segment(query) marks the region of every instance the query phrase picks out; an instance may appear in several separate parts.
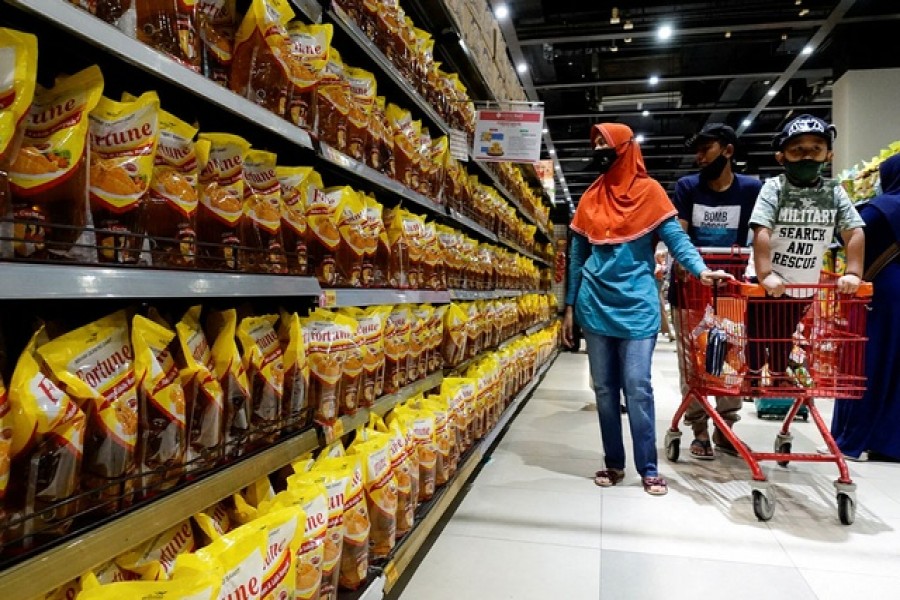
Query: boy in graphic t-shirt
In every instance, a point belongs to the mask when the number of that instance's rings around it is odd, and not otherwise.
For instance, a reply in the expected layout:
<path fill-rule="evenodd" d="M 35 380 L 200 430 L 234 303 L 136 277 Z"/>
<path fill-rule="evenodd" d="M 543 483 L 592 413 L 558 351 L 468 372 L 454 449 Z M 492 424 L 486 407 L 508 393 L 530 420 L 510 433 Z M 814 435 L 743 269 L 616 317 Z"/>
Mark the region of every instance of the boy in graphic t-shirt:
<path fill-rule="evenodd" d="M 753 250 L 747 275 L 757 280 L 766 291 L 766 298 L 748 302 L 747 331 L 749 339 L 747 361 L 754 377 L 767 362 L 774 383 L 791 380 L 785 375 L 792 344 L 791 337 L 810 302 L 774 302 L 783 297 L 801 298 L 812 295 L 804 289 L 786 289 L 784 284 L 809 285 L 818 284 L 824 256 L 836 232 L 840 234 L 847 252 L 847 272 L 837 280 L 837 291 L 850 295 L 858 289 L 862 272 L 864 244 L 863 222 L 845 191 L 836 180 L 822 178 L 821 171 L 824 163 L 831 160 L 835 127 L 812 115 L 801 115 L 788 122 L 774 141 L 776 160 L 785 168 L 785 173 L 764 183 L 750 219 L 754 234 Z M 777 339 L 781 341 L 764 343 L 760 339 Z"/>

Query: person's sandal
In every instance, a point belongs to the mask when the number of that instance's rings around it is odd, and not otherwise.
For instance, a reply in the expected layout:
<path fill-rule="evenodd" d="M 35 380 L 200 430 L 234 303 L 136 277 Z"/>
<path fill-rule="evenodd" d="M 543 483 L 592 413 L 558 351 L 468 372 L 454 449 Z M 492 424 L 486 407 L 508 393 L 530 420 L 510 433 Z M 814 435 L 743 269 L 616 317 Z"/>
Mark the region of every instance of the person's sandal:
<path fill-rule="evenodd" d="M 717 429 L 713 434 L 712 439 L 715 445 L 716 450 L 735 457 L 740 456 L 739 452 L 724 434 Z"/>
<path fill-rule="evenodd" d="M 616 485 L 622 481 L 625 477 L 624 472 L 616 469 L 603 469 L 595 473 L 594 483 L 598 486 L 603 487 L 611 487 Z"/>
<path fill-rule="evenodd" d="M 655 496 L 662 496 L 667 494 L 668 490 L 667 481 L 662 476 L 656 476 L 654 477 L 643 477 L 642 480 L 644 491 L 649 494 Z"/>
<path fill-rule="evenodd" d="M 690 449 L 690 456 L 699 460 L 711 460 L 715 459 L 715 454 L 713 450 L 711 442 L 708 440 L 703 440 L 695 439 L 691 442 Z"/>

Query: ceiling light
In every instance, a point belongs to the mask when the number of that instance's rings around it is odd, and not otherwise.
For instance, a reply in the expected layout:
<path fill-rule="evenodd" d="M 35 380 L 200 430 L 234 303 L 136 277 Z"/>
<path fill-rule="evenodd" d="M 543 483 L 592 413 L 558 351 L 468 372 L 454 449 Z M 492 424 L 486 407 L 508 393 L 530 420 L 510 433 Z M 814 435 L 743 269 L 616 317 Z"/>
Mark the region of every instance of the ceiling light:
<path fill-rule="evenodd" d="M 500 20 L 505 19 L 509 16 L 509 10 L 507 4 L 500 4 L 495 7 L 494 12 L 496 18 Z"/>
<path fill-rule="evenodd" d="M 651 75 L 648 81 L 651 86 L 656 86 L 659 82 L 659 76 L 657 75 Z"/>
<path fill-rule="evenodd" d="M 613 52 L 618 52 L 618 48 L 614 41 L 613 44 L 610 48 L 610 51 Z"/>
<path fill-rule="evenodd" d="M 555 155 L 556 153 L 555 149 L 551 149 L 547 152 L 551 155 Z"/>
<path fill-rule="evenodd" d="M 809 9 L 805 8 L 804 8 L 799 11 L 799 16 L 802 17 L 806 16 L 810 13 Z"/>
<path fill-rule="evenodd" d="M 799 6 L 800 5 L 802 4 L 802 0 L 795 0 L 795 5 Z"/>
<path fill-rule="evenodd" d="M 773 97 L 777 95 L 777 93 L 778 93 L 776 89 L 773 88 L 768 90 L 767 94 L 769 97 Z"/>
<path fill-rule="evenodd" d="M 814 50 L 812 46 L 810 45 L 806 45 L 802 50 L 802 54 L 807 56 L 812 54 Z"/>
<path fill-rule="evenodd" d="M 649 110 L 643 110 L 642 112 L 642 116 L 647 117 L 651 114 L 650 113 Z"/>
<path fill-rule="evenodd" d="M 672 26 L 668 24 L 663 24 L 657 31 L 657 35 L 658 39 L 663 40 L 667 40 L 671 38 L 673 34 L 673 30 Z"/>
<path fill-rule="evenodd" d="M 785 33 L 784 32 L 781 36 L 781 40 L 783 41 L 787 41 L 788 37 L 789 36 Z"/>
<path fill-rule="evenodd" d="M 633 25 L 632 21 L 628 20 L 626 20 L 623 26 L 624 31 L 625 30 L 632 30 L 634 26 Z"/>
<path fill-rule="evenodd" d="M 548 128 L 543 128 L 542 131 L 543 135 L 544 134 L 550 133 L 549 132 Z"/>
<path fill-rule="evenodd" d="M 731 38 L 732 34 L 731 31 L 726 31 L 725 34 L 725 38 Z"/>
<path fill-rule="evenodd" d="M 765 80 L 763 83 L 768 86 L 770 84 L 770 80 Z"/>
<path fill-rule="evenodd" d="M 620 21 L 618 8 L 614 7 L 613 7 L 611 11 L 611 13 L 610 24 L 615 25 L 619 23 Z"/>
<path fill-rule="evenodd" d="M 640 144 L 641 142 L 642 144 L 645 140 L 645 136 L 642 134 L 637 134 L 635 137 L 635 141 Z"/>
<path fill-rule="evenodd" d="M 742 121 L 742 125 L 745 127 L 749 127 L 752 123 L 751 119 L 747 118 Z"/>
<path fill-rule="evenodd" d="M 518 73 L 523 74 L 527 72 L 528 68 L 527 64 L 525 63 L 520 63 L 517 65 L 517 69 Z"/>
<path fill-rule="evenodd" d="M 626 43 L 630 43 L 632 42 L 632 38 L 631 37 L 627 37 L 622 40 Z"/>
<path fill-rule="evenodd" d="M 582 157 L 582 162 L 590 162 L 591 160 L 592 159 L 588 157 L 584 157 L 583 159 Z"/>

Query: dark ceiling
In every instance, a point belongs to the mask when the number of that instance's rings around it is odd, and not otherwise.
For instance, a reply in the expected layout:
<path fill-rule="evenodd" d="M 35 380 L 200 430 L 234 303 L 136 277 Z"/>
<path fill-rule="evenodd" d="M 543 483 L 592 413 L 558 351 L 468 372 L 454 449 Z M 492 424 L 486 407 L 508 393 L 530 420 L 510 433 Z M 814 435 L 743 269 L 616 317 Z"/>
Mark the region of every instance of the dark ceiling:
<path fill-rule="evenodd" d="M 777 169 L 769 142 L 786 119 L 803 112 L 830 119 L 832 83 L 849 68 L 900 67 L 896 44 L 900 26 L 900 4 L 894 0 L 765 0 L 673 1 L 489 0 L 495 10 L 505 2 L 510 16 L 500 22 L 513 62 L 529 65 L 522 79 L 530 98 L 545 102 L 546 128 L 544 156 L 558 160 L 557 202 L 569 193 L 574 204 L 595 175 L 583 172 L 589 152 L 588 135 L 591 124 L 602 121 L 623 122 L 643 137 L 642 148 L 649 172 L 671 191 L 677 178 L 696 170 L 693 156 L 685 149 L 684 139 L 709 122 L 726 122 L 740 132 L 739 170 L 764 175 Z M 657 30 L 666 23 L 673 29 L 670 39 L 660 40 Z M 812 53 L 802 52 L 808 44 Z"/>

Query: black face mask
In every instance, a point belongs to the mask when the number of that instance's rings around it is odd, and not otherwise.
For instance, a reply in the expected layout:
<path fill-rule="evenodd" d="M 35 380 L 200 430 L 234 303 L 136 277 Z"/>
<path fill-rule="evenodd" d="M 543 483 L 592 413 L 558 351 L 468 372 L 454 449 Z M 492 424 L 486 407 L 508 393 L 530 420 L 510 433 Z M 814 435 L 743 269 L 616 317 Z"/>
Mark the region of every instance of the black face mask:
<path fill-rule="evenodd" d="M 586 170 L 596 172 L 601 175 L 609 171 L 618 156 L 614 148 L 609 147 L 607 148 L 594 149 L 593 153 L 593 157 L 592 161 Z"/>
<path fill-rule="evenodd" d="M 718 157 L 708 164 L 701 168 L 699 174 L 701 179 L 707 181 L 712 181 L 718 179 L 723 172 L 730 159 L 721 153 Z"/>

